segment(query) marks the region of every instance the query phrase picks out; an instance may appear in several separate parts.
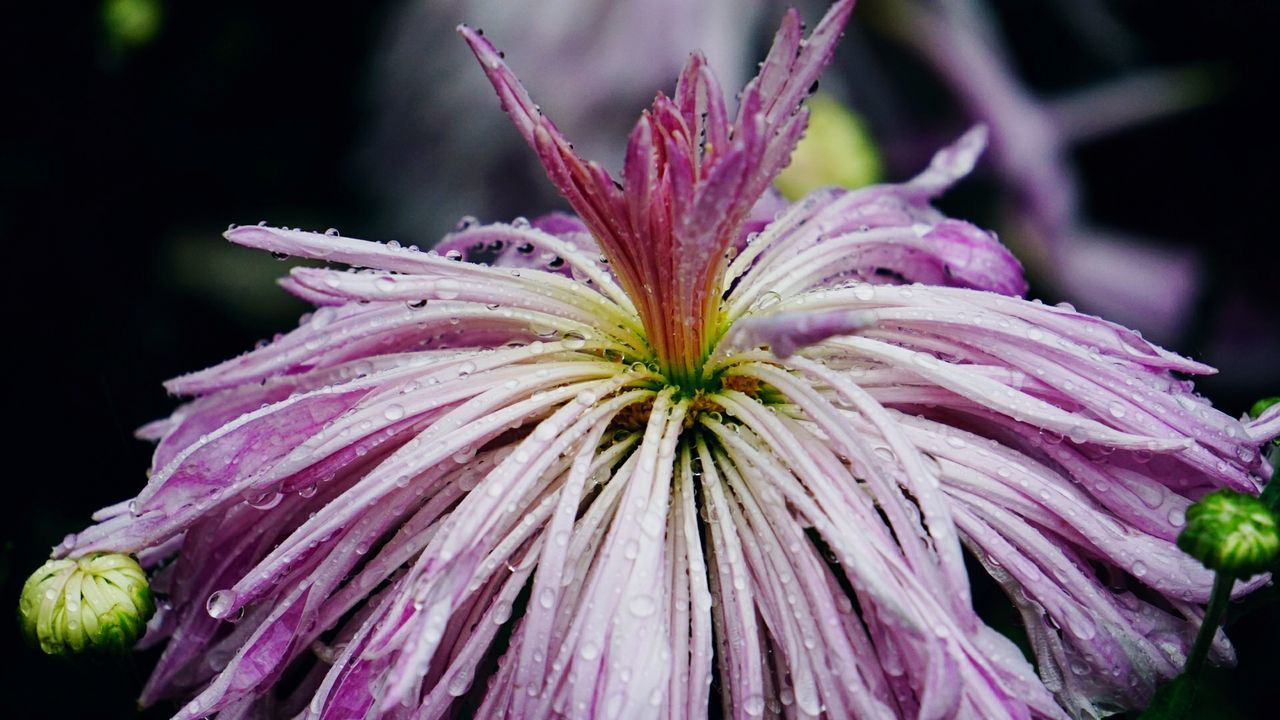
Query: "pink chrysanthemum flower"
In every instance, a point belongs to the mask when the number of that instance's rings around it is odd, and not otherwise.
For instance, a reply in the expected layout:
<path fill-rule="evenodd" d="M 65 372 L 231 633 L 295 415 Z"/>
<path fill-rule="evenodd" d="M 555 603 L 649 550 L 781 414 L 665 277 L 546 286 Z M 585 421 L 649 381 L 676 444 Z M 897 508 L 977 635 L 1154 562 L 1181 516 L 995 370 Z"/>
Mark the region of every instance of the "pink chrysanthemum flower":
<path fill-rule="evenodd" d="M 1212 371 L 1097 318 L 1027 300 L 1020 265 L 989 233 L 936 212 L 928 202 L 971 168 L 984 143 L 981 129 L 940 153 L 926 171 L 904 184 L 819 192 L 787 207 L 767 191 L 806 126 L 800 103 L 828 60 L 853 3 L 841 0 L 806 39 L 792 11 L 732 118 L 705 62 L 693 55 L 671 99 L 660 95 L 632 132 L 621 180 L 578 158 L 478 31 L 461 28 L 515 123 L 577 214 L 459 229 L 434 252 L 287 229 L 242 226 L 226 235 L 238 244 L 351 266 L 351 270 L 295 268 L 283 286 L 320 307 L 296 329 L 264 347 L 166 386 L 195 399 L 141 433 L 159 442 L 148 486 L 56 550 L 71 559 L 99 552 L 136 553 L 161 599 L 146 642 L 167 644 L 141 699 L 192 697 L 176 717 L 737 717 L 1093 717 L 1148 701 L 1157 683 L 1177 674 L 1209 595 L 1213 576 L 1173 544 L 1191 499 L 1223 486 L 1256 494 L 1265 468 L 1258 446 L 1278 430 L 1275 412 L 1243 425 L 1200 400 L 1181 376 Z M 1024 617 L 1038 669 L 973 611 L 965 549 L 1007 592 Z M 1229 661 L 1231 647 L 1219 636 L 1213 654 Z"/>

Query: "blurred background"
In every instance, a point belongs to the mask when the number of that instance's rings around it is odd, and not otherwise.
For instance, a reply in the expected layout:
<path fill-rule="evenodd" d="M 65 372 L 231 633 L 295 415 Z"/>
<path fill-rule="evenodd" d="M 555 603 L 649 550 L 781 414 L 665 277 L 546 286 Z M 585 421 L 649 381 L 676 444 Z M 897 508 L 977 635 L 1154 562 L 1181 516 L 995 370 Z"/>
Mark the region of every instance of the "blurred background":
<path fill-rule="evenodd" d="M 348 235 L 429 247 L 464 215 L 499 221 L 562 207 L 500 112 L 481 73 L 452 29 L 461 20 L 483 28 L 581 152 L 616 166 L 627 129 L 657 89 L 669 89 L 690 48 L 704 48 L 730 96 L 753 70 L 786 3 L 769 0 L 638 0 L 380 1 L 331 7 L 299 2 L 107 0 L 69 4 L 25 3 L 0 26 L 6 130 L 0 136 L 0 237 L 15 257 L 5 282 L 9 468 L 0 537 L 1 602 L 15 608 L 21 583 L 65 534 L 85 526 L 93 510 L 131 495 L 144 482 L 150 448 L 132 437 L 133 429 L 173 408 L 159 381 L 218 361 L 292 326 L 306 307 L 273 285 L 288 264 L 227 244 L 219 236 L 230 222 L 342 229 Z M 1223 370 L 1197 386 L 1228 413 L 1239 414 L 1260 396 L 1280 394 L 1280 287 L 1271 219 L 1278 145 L 1269 101 L 1277 85 L 1280 12 L 1271 0 L 1225 0 L 1215 3 L 1144 0 L 863 0 L 819 92 L 857 118 L 831 132 L 857 134 L 851 183 L 903 179 L 921 168 L 933 150 L 979 120 L 992 127 L 993 147 L 975 175 L 943 200 L 946 211 L 996 229 L 1027 265 L 1035 296 L 1103 314 Z M 2 704 L 11 718 L 166 717 L 174 706 L 138 711 L 133 702 L 154 655 L 56 662 L 23 646 L 15 622 L 3 622 Z M 1241 615 L 1229 630 L 1241 660 L 1237 671 L 1211 671 L 1195 717 L 1262 718 L 1276 694 L 1280 623 L 1273 608 Z M 1008 625 L 997 591 L 978 588 L 994 624 Z M 801 3 L 805 18 L 816 19 L 825 2 Z"/>

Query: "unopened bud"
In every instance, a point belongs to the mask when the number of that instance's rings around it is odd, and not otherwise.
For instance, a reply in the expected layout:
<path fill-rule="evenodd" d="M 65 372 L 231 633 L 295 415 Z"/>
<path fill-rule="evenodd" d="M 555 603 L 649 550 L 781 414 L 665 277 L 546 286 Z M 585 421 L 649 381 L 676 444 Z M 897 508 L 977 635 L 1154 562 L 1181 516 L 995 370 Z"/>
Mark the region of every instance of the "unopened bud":
<path fill-rule="evenodd" d="M 127 650 L 140 638 L 155 608 L 146 574 L 135 560 L 127 555 L 112 553 L 96 553 L 77 559 L 54 559 L 47 562 L 28 578 L 23 588 L 19 605 L 20 620 L 24 634 L 46 654 L 61 655 L 90 651 L 115 652 Z"/>
<path fill-rule="evenodd" d="M 1258 400 L 1251 408 L 1248 413 L 1251 418 L 1258 418 L 1267 410 L 1273 406 L 1280 404 L 1280 397 L 1269 397 Z"/>
<path fill-rule="evenodd" d="M 815 95 L 806 102 L 810 115 L 808 128 L 793 152 L 789 166 L 775 179 L 775 186 L 788 199 L 795 200 L 820 187 L 858 188 L 878 182 L 881 171 L 881 162 L 876 147 L 863 121 L 853 112 L 832 98 L 824 95 Z"/>
<path fill-rule="evenodd" d="M 1258 497 L 1224 489 L 1210 493 L 1189 507 L 1186 512 L 1186 526 L 1176 541 L 1180 548 L 1200 561 L 1210 569 L 1245 578 L 1266 570 L 1275 560 L 1280 549 L 1280 535 L 1274 515 Z"/>

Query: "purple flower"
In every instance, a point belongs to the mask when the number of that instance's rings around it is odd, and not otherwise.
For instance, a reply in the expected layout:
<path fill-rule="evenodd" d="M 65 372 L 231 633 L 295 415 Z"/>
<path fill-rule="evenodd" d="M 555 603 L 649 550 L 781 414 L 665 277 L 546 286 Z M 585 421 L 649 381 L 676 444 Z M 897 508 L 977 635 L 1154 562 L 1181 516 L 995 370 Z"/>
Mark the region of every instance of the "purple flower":
<path fill-rule="evenodd" d="M 162 602 L 145 641 L 166 646 L 141 700 L 193 696 L 177 717 L 553 717 L 683 717 L 771 715 L 849 717 L 1093 717 L 1148 701 L 1157 683 L 1178 673 L 1212 585 L 1212 575 L 1173 544 L 1191 500 L 1220 487 L 1256 494 L 1267 468 L 1258 447 L 1278 431 L 1274 412 L 1246 425 L 1211 408 L 1181 377 L 1212 372 L 1099 318 L 1026 300 L 1021 266 L 988 232 L 938 213 L 928 203 L 974 166 L 986 134 L 974 129 L 906 184 L 817 192 L 788 207 L 766 191 L 806 126 L 800 104 L 829 58 L 854 3 L 840 0 L 806 39 L 792 11 L 732 117 L 701 55 L 691 56 L 672 98 L 659 96 L 632 131 L 620 180 L 578 157 L 478 31 L 460 28 L 520 131 L 576 214 L 459 229 L 432 252 L 296 230 L 241 226 L 226 235 L 240 245 L 350 266 L 351 270 L 296 268 L 281 284 L 319 307 L 298 328 L 264 347 L 166 385 L 195 399 L 140 433 L 158 444 L 148 486 L 57 548 L 60 558 L 105 552 L 137 554 Z M 1006 590 L 1025 620 L 1037 668 L 972 609 L 966 551 Z M 1228 662 L 1232 649 L 1220 636 L 1212 654 Z"/>

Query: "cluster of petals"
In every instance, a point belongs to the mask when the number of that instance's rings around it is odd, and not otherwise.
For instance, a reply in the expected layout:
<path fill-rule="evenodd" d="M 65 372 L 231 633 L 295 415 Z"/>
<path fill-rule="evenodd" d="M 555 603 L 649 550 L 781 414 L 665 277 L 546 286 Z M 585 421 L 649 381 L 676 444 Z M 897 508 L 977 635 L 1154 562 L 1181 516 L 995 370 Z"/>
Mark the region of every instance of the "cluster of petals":
<path fill-rule="evenodd" d="M 64 557 L 102 551 L 137 553 L 162 601 L 145 641 L 165 648 L 141 699 L 187 698 L 177 717 L 629 717 L 1087 718 L 1142 704 L 1182 666 L 1214 578 L 1174 545 L 1190 502 L 1216 487 L 1256 493 L 1267 469 L 1258 447 L 1280 429 L 1275 412 L 1248 424 L 1224 415 L 1195 394 L 1186 377 L 1212 371 L 1099 318 L 1027 300 L 1021 266 L 988 232 L 936 212 L 929 202 L 972 168 L 985 142 L 980 128 L 938 154 L 925 172 L 902 184 L 820 191 L 787 206 L 766 190 L 806 126 L 800 103 L 831 54 L 853 3 L 841 0 L 806 39 L 796 13 L 787 14 L 772 50 L 731 117 L 704 61 L 693 55 L 672 98 L 659 97 L 632 134 L 621 182 L 578 158 L 479 32 L 461 28 L 511 116 L 576 214 L 460 228 L 432 251 L 261 225 L 235 228 L 226 237 L 242 245 L 349 267 L 295 267 L 282 286 L 318 306 L 296 329 L 223 364 L 169 381 L 168 390 L 194 399 L 140 433 L 158 443 L 148 485 L 57 548 Z M 987 572 L 1023 616 L 1032 659 L 973 610 L 970 576 Z M 1231 646 L 1219 635 L 1211 654 L 1229 662 Z"/>

